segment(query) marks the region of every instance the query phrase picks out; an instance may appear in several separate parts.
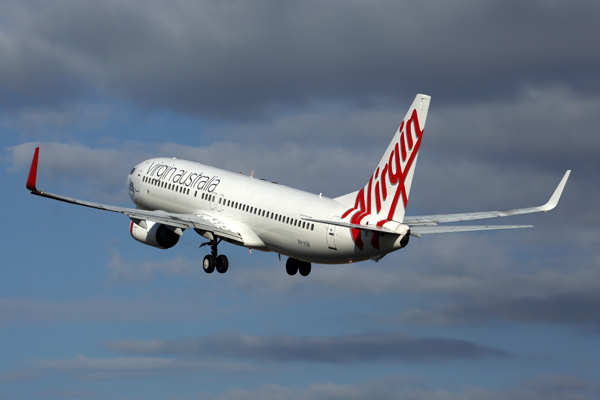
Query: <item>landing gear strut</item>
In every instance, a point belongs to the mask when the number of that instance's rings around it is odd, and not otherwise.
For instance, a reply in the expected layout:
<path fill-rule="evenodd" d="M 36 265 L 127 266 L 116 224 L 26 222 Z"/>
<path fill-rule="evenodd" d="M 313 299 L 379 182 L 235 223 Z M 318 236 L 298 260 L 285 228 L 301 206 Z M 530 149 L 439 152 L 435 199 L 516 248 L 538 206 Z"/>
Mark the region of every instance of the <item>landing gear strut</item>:
<path fill-rule="evenodd" d="M 211 254 L 205 256 L 203 262 L 203 268 L 206 273 L 212 273 L 216 267 L 217 272 L 221 273 L 225 273 L 228 269 L 228 258 L 224 255 L 218 255 L 218 251 L 217 247 L 222 239 L 218 240 L 214 238 L 208 243 L 204 243 L 201 247 L 205 245 L 211 245 Z"/>
<path fill-rule="evenodd" d="M 311 271 L 311 263 L 297 260 L 292 258 L 288 258 L 286 265 L 286 272 L 290 275 L 295 275 L 298 271 L 303 276 L 308 276 Z"/>

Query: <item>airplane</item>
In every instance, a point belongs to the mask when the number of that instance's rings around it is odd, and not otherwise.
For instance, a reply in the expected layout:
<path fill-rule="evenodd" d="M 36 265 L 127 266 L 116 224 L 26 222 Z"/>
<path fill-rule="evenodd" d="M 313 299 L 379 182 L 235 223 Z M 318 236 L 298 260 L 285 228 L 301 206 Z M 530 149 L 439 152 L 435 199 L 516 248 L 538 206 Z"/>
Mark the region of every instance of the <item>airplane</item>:
<path fill-rule="evenodd" d="M 39 147 L 35 150 L 26 186 L 32 194 L 86 207 L 125 214 L 131 219 L 129 226 L 131 236 L 139 242 L 161 249 L 169 249 L 176 245 L 185 230 L 192 229 L 208 241 L 199 247 L 210 246 L 210 253 L 203 258 L 203 271 L 225 273 L 229 266 L 227 256 L 218 253 L 218 245 L 223 241 L 258 251 L 274 252 L 288 257 L 285 268 L 289 275 L 310 275 L 312 263 L 327 264 L 344 264 L 369 260 L 379 261 L 387 254 L 407 246 L 411 236 L 419 238 L 423 234 L 504 229 L 528 228 L 532 225 L 440 225 L 449 222 L 466 221 L 549 211 L 556 207 L 571 171 L 567 171 L 547 203 L 541 206 L 498 211 L 418 216 L 405 216 L 406 209 L 431 97 L 418 93 L 369 180 L 360 190 L 335 198 L 329 198 L 249 176 L 245 176 L 195 162 L 170 158 L 155 158 L 144 161 L 133 167 L 126 180 L 128 195 L 137 208 L 130 208 L 100 204 L 39 191 L 36 187 Z"/>

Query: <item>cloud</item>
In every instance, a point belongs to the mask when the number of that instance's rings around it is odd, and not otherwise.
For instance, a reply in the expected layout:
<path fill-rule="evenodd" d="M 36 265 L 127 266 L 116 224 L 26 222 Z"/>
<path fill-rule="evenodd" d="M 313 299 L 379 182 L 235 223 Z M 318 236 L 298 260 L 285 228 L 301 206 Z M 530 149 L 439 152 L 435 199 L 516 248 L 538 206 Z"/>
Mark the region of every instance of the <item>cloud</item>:
<path fill-rule="evenodd" d="M 52 135 L 62 138 L 71 138 L 73 135 L 70 130 L 79 129 L 97 129 L 102 127 L 110 117 L 114 118 L 116 113 L 112 107 L 106 104 L 102 105 L 92 104 L 73 104 L 60 107 L 25 107 L 14 109 L 5 110 L 0 118 L 2 125 L 21 133 L 21 137 L 32 138 L 47 138 Z"/>
<path fill-rule="evenodd" d="M 600 318 L 596 311 L 600 305 L 600 297 L 596 294 L 571 292 L 564 294 L 549 294 L 541 296 L 521 296 L 487 301 L 483 299 L 461 299 L 443 305 L 436 309 L 426 308 L 415 308 L 406 310 L 403 314 L 401 320 L 408 323 L 449 325 L 469 323 L 473 324 L 500 319 L 516 322 L 541 323 L 587 326 L 597 331 L 600 327 Z"/>
<path fill-rule="evenodd" d="M 437 387 L 427 379 L 411 377 L 389 376 L 384 378 L 374 379 L 356 383 L 340 384 L 331 382 L 311 384 L 305 387 L 288 387 L 272 384 L 262 385 L 251 389 L 239 388 L 232 388 L 217 396 L 203 393 L 197 395 L 199 399 L 223 400 L 252 399 L 268 400 L 273 399 L 302 400 L 375 399 L 373 400 L 397 398 L 417 400 L 500 400 L 504 399 L 551 400 L 567 399 L 572 400 L 593 400 L 600 392 L 600 387 L 593 381 L 571 376 L 544 376 L 524 382 L 515 387 L 492 389 L 479 386 L 467 386 L 457 389 L 445 389 Z"/>
<path fill-rule="evenodd" d="M 217 334 L 195 338 L 164 340 L 135 341 L 127 340 L 108 342 L 107 347 L 115 351 L 139 355 L 155 355 L 184 356 L 198 358 L 210 357 L 257 361 L 286 362 L 306 362 L 344 364 L 362 362 L 398 361 L 411 362 L 436 362 L 457 359 L 478 359 L 486 357 L 506 357 L 510 354 L 504 351 L 462 340 L 437 338 L 422 338 L 401 334 L 372 334 L 329 337 L 304 337 L 284 335 L 266 335 L 262 336 L 248 335 L 230 332 L 222 332 Z"/>
<path fill-rule="evenodd" d="M 34 371 L 40 376 L 50 376 L 54 374 L 64 374 L 76 379 L 97 380 L 131 379 L 170 374 L 178 374 L 190 372 L 203 372 L 237 374 L 255 372 L 258 368 L 245 364 L 233 362 L 186 360 L 168 358 L 134 357 L 93 358 L 83 355 L 78 355 L 72 358 L 60 359 L 33 359 L 28 362 L 32 365 L 29 371 Z"/>
<path fill-rule="evenodd" d="M 48 325 L 54 325 L 67 322 L 88 323 L 126 322 L 136 321 L 142 322 L 187 320 L 192 315 L 196 316 L 217 313 L 224 313 L 226 309 L 217 305 L 205 305 L 187 302 L 182 304 L 177 302 L 177 299 L 164 299 L 155 298 L 151 299 L 137 298 L 133 299 L 121 298 L 81 298 L 63 301 L 22 297 L 1 297 L 0 302 L 0 326 L 11 326 L 23 324 Z"/>
<path fill-rule="evenodd" d="M 3 4 L 0 55 L 6 61 L 0 73 L 0 103 L 5 107 L 73 102 L 82 97 L 120 97 L 146 108 L 166 109 L 211 118 L 242 118 L 264 116 L 275 110 L 307 105 L 313 99 L 337 99 L 366 103 L 381 97 L 405 99 L 407 95 L 426 90 L 445 98 L 462 99 L 487 98 L 510 94 L 526 83 L 564 82 L 581 90 L 598 91 L 599 53 L 580 38 L 598 36 L 597 19 L 600 9 L 596 4 L 583 1 L 536 2 L 526 5 L 496 1 L 483 3 L 467 0 L 443 6 L 436 2 L 396 2 L 384 0 L 368 4 L 354 3 L 342 4 L 313 1 L 280 3 L 271 1 L 227 4 L 181 0 L 172 3 L 106 0 L 101 2 L 70 4 L 61 1 Z"/>
<path fill-rule="evenodd" d="M 433 103 L 426 127 L 425 143 L 421 150 L 409 206 L 409 213 L 431 212 L 468 211 L 474 207 L 506 208 L 541 204 L 546 201 L 566 169 L 574 170 L 566 192 L 578 194 L 571 197 L 580 204 L 579 209 L 589 209 L 594 204 L 582 193 L 588 193 L 595 178 L 600 141 L 592 133 L 600 123 L 595 111 L 600 105 L 600 97 L 581 97 L 560 87 L 525 93 L 516 100 L 470 105 L 451 106 Z M 85 180 L 88 194 L 127 201 L 123 184 L 124 176 L 135 163 L 154 156 L 179 157 L 246 174 L 255 169 L 257 175 L 269 180 L 333 197 L 356 190 L 368 180 L 409 103 L 400 109 L 393 109 L 388 105 L 372 109 L 329 107 L 279 115 L 271 120 L 243 124 L 234 122 L 206 127 L 203 132 L 207 145 L 193 145 L 182 143 L 149 143 L 127 141 L 97 148 L 82 143 L 34 142 L 11 147 L 8 159 L 13 169 L 27 171 L 34 146 L 42 145 L 41 176 L 47 179 Z M 475 192 L 478 196 L 464 196 Z"/>
<path fill-rule="evenodd" d="M 180 256 L 170 260 L 162 261 L 143 261 L 139 260 L 126 262 L 122 258 L 120 254 L 115 251 L 107 267 L 111 272 L 113 277 L 116 281 L 132 283 L 133 282 L 147 282 L 154 278 L 155 275 L 160 272 L 169 277 L 176 275 L 178 276 L 189 277 L 197 276 L 200 270 L 198 266 L 199 260 L 190 260 Z"/>

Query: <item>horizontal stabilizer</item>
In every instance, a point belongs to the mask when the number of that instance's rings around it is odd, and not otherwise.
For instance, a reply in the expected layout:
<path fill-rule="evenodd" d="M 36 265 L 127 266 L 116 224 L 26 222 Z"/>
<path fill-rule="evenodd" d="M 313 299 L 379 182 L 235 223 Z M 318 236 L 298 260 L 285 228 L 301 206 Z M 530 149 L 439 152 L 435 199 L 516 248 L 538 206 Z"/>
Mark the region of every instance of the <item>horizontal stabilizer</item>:
<path fill-rule="evenodd" d="M 352 229 L 367 230 L 381 233 L 398 234 L 399 233 L 383 227 L 375 225 L 364 225 L 352 223 L 342 222 L 344 221 L 323 220 L 308 218 L 300 218 L 306 221 L 319 223 L 329 225 L 334 225 L 348 228 Z"/>

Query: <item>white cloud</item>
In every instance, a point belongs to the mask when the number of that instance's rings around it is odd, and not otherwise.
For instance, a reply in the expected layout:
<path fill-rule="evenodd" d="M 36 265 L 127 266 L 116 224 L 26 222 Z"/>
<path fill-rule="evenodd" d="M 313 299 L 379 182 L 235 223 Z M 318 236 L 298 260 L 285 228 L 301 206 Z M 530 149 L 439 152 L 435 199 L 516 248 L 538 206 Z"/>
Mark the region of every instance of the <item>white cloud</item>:
<path fill-rule="evenodd" d="M 197 276 L 200 270 L 198 260 L 190 260 L 180 256 L 170 260 L 162 261 L 144 261 L 140 260 L 124 262 L 120 254 L 114 251 L 108 266 L 113 278 L 117 281 L 124 282 L 147 282 L 153 279 L 157 273 L 161 273 L 169 277 L 176 276 L 190 277 Z"/>

